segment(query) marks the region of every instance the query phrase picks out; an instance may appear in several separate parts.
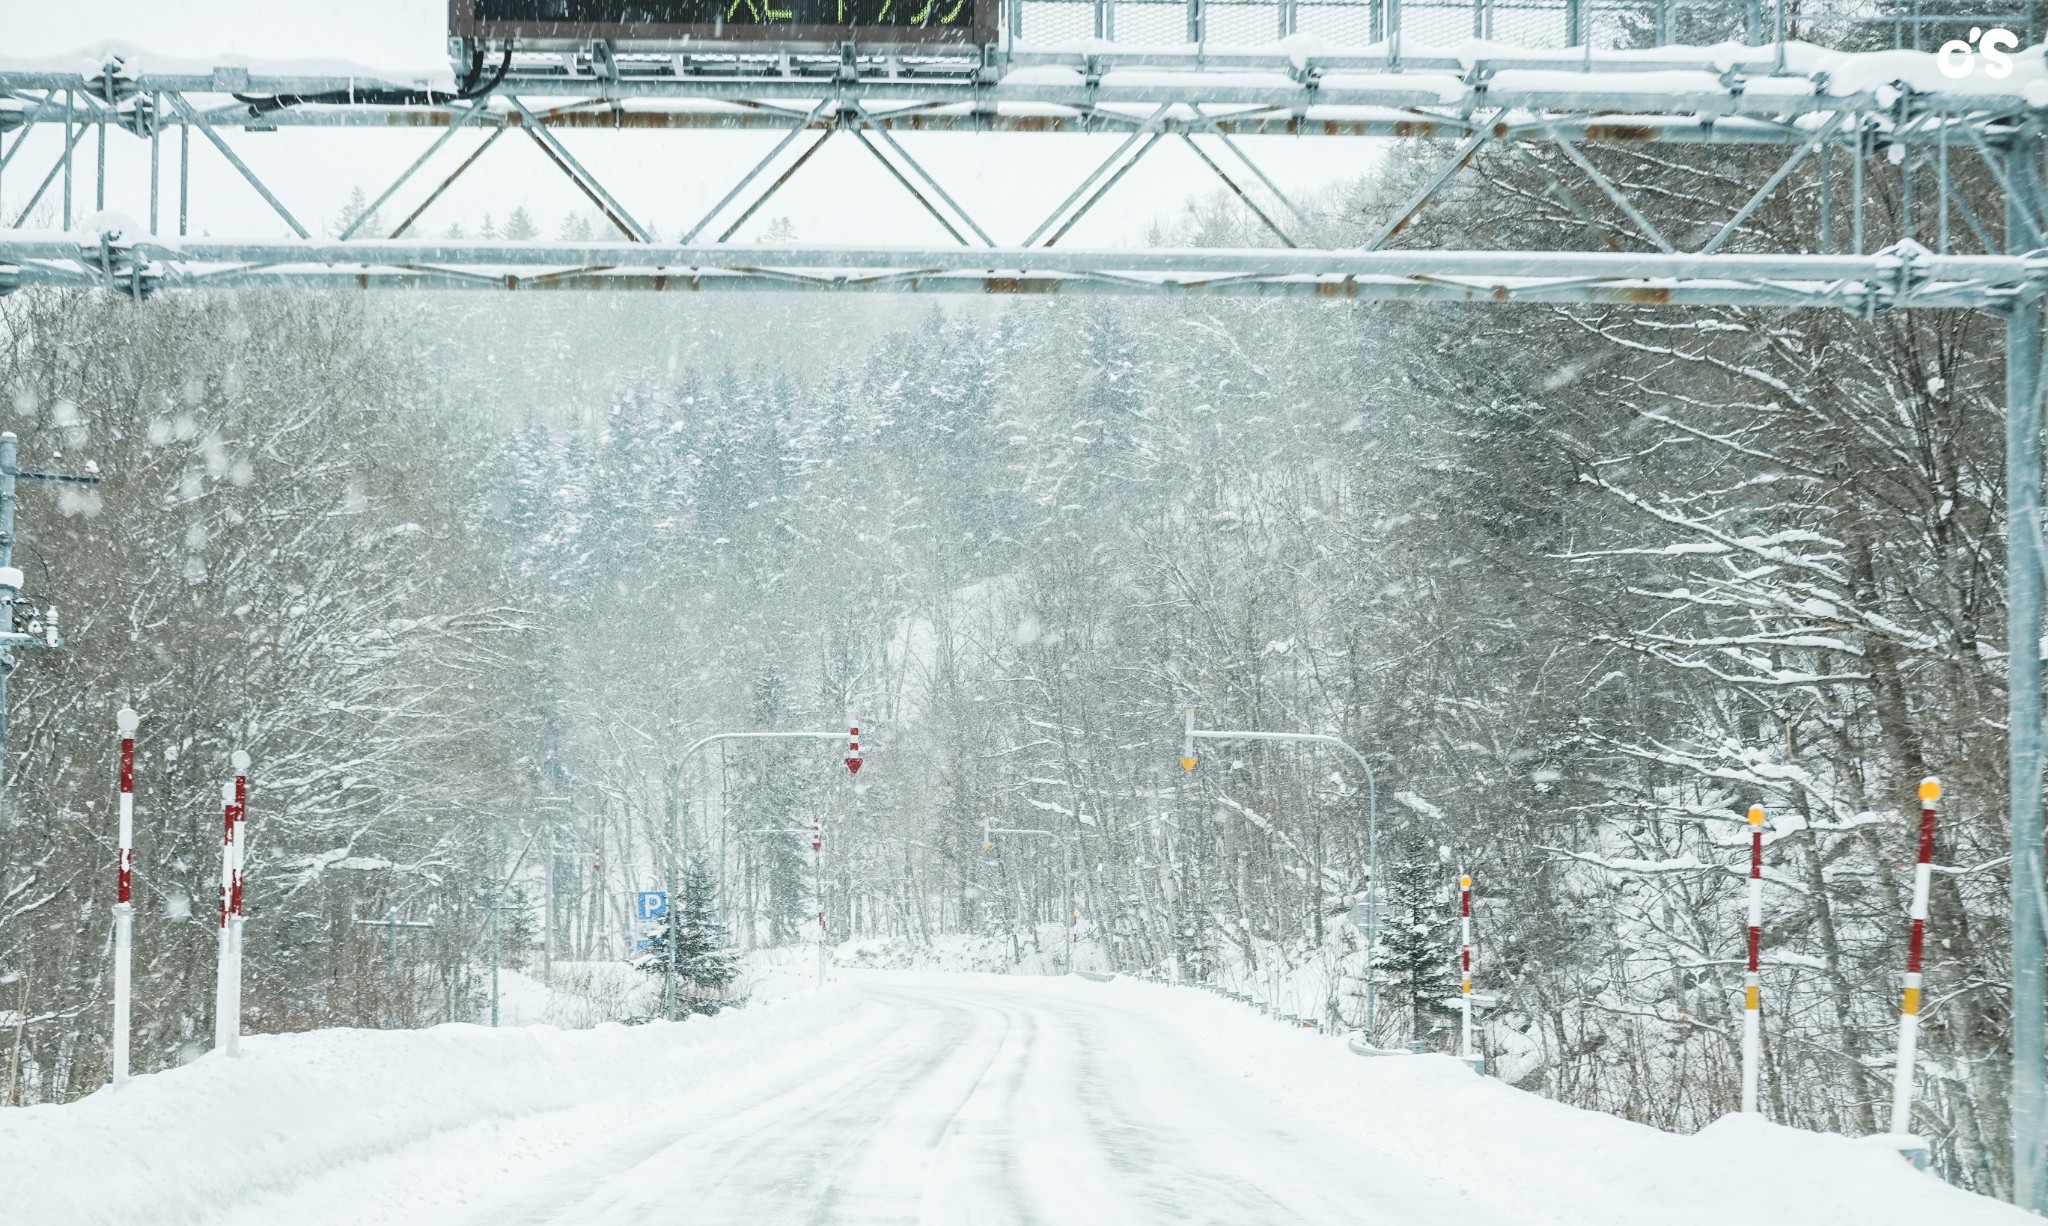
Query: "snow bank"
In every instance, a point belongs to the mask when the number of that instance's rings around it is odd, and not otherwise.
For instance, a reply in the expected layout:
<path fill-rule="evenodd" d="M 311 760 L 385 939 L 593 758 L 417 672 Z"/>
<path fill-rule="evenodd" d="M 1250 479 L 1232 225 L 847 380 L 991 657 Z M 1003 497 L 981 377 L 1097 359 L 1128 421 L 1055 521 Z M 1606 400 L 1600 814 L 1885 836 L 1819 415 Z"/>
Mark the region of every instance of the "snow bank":
<path fill-rule="evenodd" d="M 1826 1226 L 2022 1226 L 2028 1215 L 1916 1172 L 1879 1142 L 1811 1134 L 1737 1117 L 1684 1137 L 1525 1094 L 1440 1056 L 1358 1059 L 1339 1038 L 1279 1026 L 1199 991 L 1120 980 L 839 971 L 846 982 L 714 1018 L 574 1032 L 451 1025 L 420 1031 L 335 1030 L 247 1039 L 241 1060 L 212 1057 L 68 1104 L 0 1112 L 0 1220 L 50 1226 L 303 1221 L 307 1205 L 334 1207 L 349 1221 L 560 1220 L 624 1171 L 664 1167 L 679 1137 L 719 1136 L 753 1115 L 772 1122 L 812 1102 L 821 1079 L 903 1039 L 927 989 L 933 1013 L 959 1018 L 965 1005 L 1062 1034 L 1030 1052 L 1032 1085 L 1058 1085 L 1074 1066 L 1074 1042 L 1132 1043 L 1191 1086 L 1241 1086 L 1298 1120 L 1355 1142 L 1358 1167 L 1425 1190 L 1447 1219 L 1528 1226 Z M 832 1138 L 843 1160 L 901 1165 L 943 1161 L 939 1148 L 867 1153 L 872 1137 L 857 1130 Z M 910 1102 L 893 1106 L 934 1147 L 940 1118 Z M 926 1060 L 914 1053 L 902 1066 L 911 1099 Z M 924 1032 L 953 1044 L 964 1031 L 926 1025 Z"/>
<path fill-rule="evenodd" d="M 836 944 L 830 952 L 833 966 L 862 970 L 906 970 L 1029 976 L 1064 975 L 1066 930 L 1056 922 L 1037 925 L 1037 939 L 979 934 L 938 934 L 921 943 L 896 938 L 863 938 Z M 1106 952 L 1089 936 L 1086 924 L 1072 956 L 1075 970 L 1107 972 L 1114 968 Z"/>
<path fill-rule="evenodd" d="M 261 1222 L 264 1197 L 329 1177 L 352 1207 L 363 1190 L 345 1182 L 348 1164 L 417 1147 L 422 1165 L 446 1163 L 446 1169 L 503 1166 L 505 1183 L 493 1195 L 517 1191 L 521 1152 L 557 1150 L 588 1130 L 646 1116 L 648 1100 L 701 1102 L 720 1089 L 747 1084 L 861 1038 L 887 1019 L 848 988 L 834 987 L 756 1010 L 636 1027 L 607 1024 L 588 1031 L 446 1025 L 420 1031 L 335 1030 L 245 1037 L 239 1061 L 209 1054 L 189 1066 L 135 1079 L 118 1092 L 106 1088 L 77 1103 L 0 1112 L 0 1220 L 49 1226 L 217 1221 L 236 1213 Z M 412 1197 L 434 1180 L 423 1178 L 402 1192 Z M 377 1206 L 366 1203 L 360 1221 L 378 1220 Z"/>
<path fill-rule="evenodd" d="M 547 1025 L 567 1029 L 586 1029 L 600 1024 L 650 1016 L 661 1010 L 661 982 L 625 962 L 579 962 L 560 960 L 549 966 L 534 965 L 524 972 L 507 968 L 500 971 L 500 1021 L 504 1026 Z"/>
<path fill-rule="evenodd" d="M 1142 1013 L 1297 1117 L 1312 1119 L 1362 1142 L 1372 1155 L 1444 1187 L 1448 1215 L 1463 1220 L 1590 1226 L 1722 1226 L 1736 1219 L 1753 1226 L 2018 1226 L 2036 1220 L 2009 1205 L 1961 1191 L 1913 1168 L 1879 1140 L 1809 1133 L 1748 1117 L 1728 1117 L 1689 1137 L 1554 1102 L 1475 1074 L 1449 1057 L 1433 1055 L 1362 1059 L 1346 1051 L 1345 1039 L 1282 1026 L 1201 992 L 1121 980 L 1104 985 L 1071 980 L 1033 982 L 1040 990 Z"/>

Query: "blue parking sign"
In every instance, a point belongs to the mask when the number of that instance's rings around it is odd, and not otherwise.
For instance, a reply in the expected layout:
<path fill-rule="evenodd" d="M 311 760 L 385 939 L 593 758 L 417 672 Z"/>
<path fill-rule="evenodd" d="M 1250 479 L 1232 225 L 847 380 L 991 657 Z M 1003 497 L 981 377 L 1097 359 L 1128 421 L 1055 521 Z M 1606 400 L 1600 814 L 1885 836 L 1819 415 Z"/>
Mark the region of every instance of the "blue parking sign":
<path fill-rule="evenodd" d="M 639 920 L 656 920 L 665 918 L 667 909 L 667 894 L 663 891 L 641 891 L 636 894 L 636 915 Z"/>

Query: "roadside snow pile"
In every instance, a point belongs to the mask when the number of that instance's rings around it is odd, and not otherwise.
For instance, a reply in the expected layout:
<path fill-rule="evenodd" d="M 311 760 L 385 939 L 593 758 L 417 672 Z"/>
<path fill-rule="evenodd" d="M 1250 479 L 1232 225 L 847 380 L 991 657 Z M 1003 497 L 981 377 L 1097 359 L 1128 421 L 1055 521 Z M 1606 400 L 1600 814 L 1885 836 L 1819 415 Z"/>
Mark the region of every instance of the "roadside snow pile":
<path fill-rule="evenodd" d="M 545 1026 L 497 1029 L 457 1023 L 419 1031 L 331 1030 L 245 1037 L 238 1061 L 211 1054 L 183 1068 L 137 1078 L 119 1092 L 104 1089 L 77 1103 L 0 1111 L 0 1221 L 48 1226 L 138 1222 L 263 1221 L 265 1197 L 333 1178 L 337 1196 L 353 1207 L 366 1191 L 348 1182 L 350 1164 L 415 1147 L 422 1163 L 454 1169 L 486 1165 L 504 1173 L 492 1195 L 518 1189 L 522 1153 L 549 1157 L 594 1128 L 615 1131 L 659 1113 L 664 1102 L 703 1103 L 736 1081 L 753 1087 L 793 1063 L 814 1059 L 872 1036 L 889 1018 L 845 987 L 714 1018 L 568 1032 Z M 412 1199 L 436 1181 L 425 1177 L 401 1191 Z M 376 1205 L 365 1202 L 360 1220 L 380 1220 Z M 451 1199 L 477 1193 L 448 1187 Z"/>
<path fill-rule="evenodd" d="M 1337 1038 L 1279 1026 L 1201 992 L 1122 980 L 888 972 L 839 972 L 847 982 L 712 1018 L 575 1032 L 452 1025 L 421 1031 L 334 1030 L 245 1039 L 242 1059 L 207 1058 L 71 1104 L 0 1112 L 0 1222 L 56 1226 L 127 1223 L 643 1221 L 643 1201 L 689 1217 L 691 1191 L 665 1183 L 685 1157 L 725 1174 L 764 1154 L 727 1194 L 779 1196 L 807 1157 L 836 1172 L 803 1207 L 809 1221 L 916 1220 L 918 1206 L 974 1186 L 1006 1189 L 986 1220 L 1013 1221 L 1041 1187 L 987 1179 L 991 1171 L 1054 1169 L 1080 1156 L 1130 1181 L 1111 1190 L 1145 1197 L 1148 1147 L 1166 1140 L 1283 1156 L 1297 1152 L 1269 1131 L 1282 1122 L 1324 1162 L 1391 1188 L 1386 1205 L 1348 1220 L 1418 1223 L 1439 1217 L 1521 1226 L 1722 1226 L 1734 1216 L 1758 1226 L 2024 1226 L 2030 1216 L 1917 1173 L 1880 1142 L 1810 1134 L 1749 1119 L 1727 1119 L 1686 1137 L 1532 1096 L 1438 1056 L 1359 1059 Z M 1146 1132 L 1142 1121 L 1188 1103 L 1236 1105 L 1198 1136 Z M 790 990 L 804 966 L 794 960 L 765 977 Z M 1122 1222 L 1092 1203 L 1062 1220 Z M 862 1187 L 902 1199 L 860 1200 Z"/>
<path fill-rule="evenodd" d="M 1065 974 L 1064 929 L 1056 923 L 1039 924 L 1036 941 L 980 934 L 939 934 L 920 942 L 891 938 L 868 938 L 841 943 L 831 950 L 832 965 L 854 969 L 1006 974 L 1032 976 Z M 1084 936 L 1075 947 L 1073 963 L 1076 970 L 1108 971 L 1113 969 L 1106 955 L 1084 932 Z"/>
<path fill-rule="evenodd" d="M 1276 1026 L 1230 1002 L 1194 991 L 1120 980 L 1106 985 L 1058 980 L 1039 989 L 1144 1015 L 1289 1112 L 1355 1138 L 1385 1164 L 1437 1182 L 1444 1188 L 1448 1215 L 1469 1220 L 1585 1226 L 1719 1226 L 1736 1217 L 1755 1226 L 2017 1226 L 2037 1220 L 2011 1206 L 1968 1193 L 1915 1170 L 1880 1138 L 1849 1138 L 1785 1128 L 1753 1117 L 1729 1116 L 1693 1135 L 1681 1135 L 1558 1103 L 1476 1075 L 1447 1056 L 1428 1055 L 1363 1060 L 1347 1051 L 1344 1038 Z"/>
<path fill-rule="evenodd" d="M 654 1015 L 661 1007 L 661 981 L 642 973 L 629 963 L 556 961 L 550 966 L 536 965 L 523 972 L 507 968 L 500 971 L 500 1022 L 507 1027 L 540 1024 L 567 1029 L 583 1029 L 606 1023 Z"/>

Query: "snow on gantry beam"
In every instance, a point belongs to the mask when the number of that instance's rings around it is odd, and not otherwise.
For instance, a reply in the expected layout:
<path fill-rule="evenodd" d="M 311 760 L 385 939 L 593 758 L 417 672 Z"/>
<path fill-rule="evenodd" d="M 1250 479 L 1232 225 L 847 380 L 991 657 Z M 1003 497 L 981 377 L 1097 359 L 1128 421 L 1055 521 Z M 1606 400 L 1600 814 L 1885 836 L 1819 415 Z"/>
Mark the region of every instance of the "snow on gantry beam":
<path fill-rule="evenodd" d="M 317 242 L 147 239 L 117 244 L 82 243 L 77 234 L 0 231 L 0 268 L 19 285 L 99 286 L 124 294 L 264 285 L 408 289 L 716 291 L 797 290 L 814 292 L 1240 296 L 1493 302 L 1617 302 L 1647 305 L 1764 305 L 1845 307 L 1861 311 L 1911 307 L 1991 306 L 2048 277 L 2048 259 L 2001 255 L 1935 255 L 1914 247 L 1862 255 L 1167 248 L 1113 249 L 411 241 Z"/>
<path fill-rule="evenodd" d="M 1408 108 L 1314 105 L 1297 108 L 1258 106 L 1197 113 L 1193 105 L 1178 105 L 1155 117 L 1156 107 L 954 103 L 869 107 L 862 122 L 869 128 L 907 133 L 1124 134 L 1143 127 L 1170 135 L 1325 136 L 1439 139 L 1462 137 L 1485 125 L 1501 138 L 1548 142 L 1559 137 L 1585 144 L 1647 144 L 1796 145 L 1808 133 L 1783 123 L 1751 116 L 1606 112 L 1587 115 L 1515 113 L 1477 118 L 1450 110 L 1440 114 Z M 637 108 L 561 107 L 534 110 L 539 125 L 552 129 L 633 132 L 666 131 L 827 129 L 844 123 L 840 113 L 828 107 L 815 118 L 787 109 L 714 102 Z M 468 106 L 409 106 L 369 105 L 302 105 L 252 116 L 245 108 L 217 108 L 202 114 L 221 127 L 377 129 L 520 126 L 528 122 L 519 112 L 488 108 L 481 117 L 465 117 Z M 62 124 L 62 109 L 44 113 L 33 122 Z M 1932 131 L 1905 135 L 1909 141 L 1936 141 Z M 184 122 L 175 114 L 163 117 L 170 129 Z M 6 113 L 0 110 L 0 129 L 7 126 Z"/>
<path fill-rule="evenodd" d="M 1163 105 L 1162 122 L 1244 134 L 1457 136 L 1479 115 L 1492 124 L 1559 120 L 1586 124 L 1571 139 L 1800 141 L 1796 118 L 1854 111 L 1874 117 L 1943 115 L 1985 123 L 2025 116 L 2048 104 L 2048 71 L 2039 52 L 2019 55 L 2009 78 L 1945 76 L 1933 55 L 1906 51 L 1842 53 L 1808 45 L 1668 47 L 1622 51 L 1529 50 L 1476 41 L 1432 47 L 1406 39 L 1351 48 L 1297 40 L 1260 47 L 1181 46 L 1133 47 L 1104 42 L 1010 46 L 954 75 L 932 75 L 893 57 L 847 63 L 835 53 L 812 75 L 787 55 L 691 54 L 624 62 L 618 75 L 598 78 L 560 56 L 523 57 L 492 93 L 459 98 L 452 77 L 363 70 L 343 76 L 311 64 L 239 67 L 178 64 L 132 49 L 120 63 L 0 61 L 0 127 L 87 121 L 104 109 L 131 131 L 185 119 L 160 113 L 159 96 L 188 96 L 208 123 L 259 128 L 444 126 L 475 105 L 482 123 L 520 123 L 506 99 L 520 97 L 548 127 L 607 127 L 627 131 L 790 126 L 819 101 L 826 124 L 859 102 L 894 130 L 1073 132 L 1136 124 Z M 1196 108 L 1246 108 L 1244 116 L 1197 115 Z M 42 105 L 55 93 L 68 99 L 63 107 Z M 1544 140 L 1540 126 L 1513 134 Z M 548 110 L 541 99 L 575 100 Z"/>

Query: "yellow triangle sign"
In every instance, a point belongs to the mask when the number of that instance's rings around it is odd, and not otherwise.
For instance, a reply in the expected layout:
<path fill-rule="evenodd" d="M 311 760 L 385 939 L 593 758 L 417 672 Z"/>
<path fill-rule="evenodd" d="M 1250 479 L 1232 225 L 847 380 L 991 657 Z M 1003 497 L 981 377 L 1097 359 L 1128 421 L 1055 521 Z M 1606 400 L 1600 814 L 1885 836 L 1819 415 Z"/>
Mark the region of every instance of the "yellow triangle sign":
<path fill-rule="evenodd" d="M 1191 757 L 1181 757 L 1179 761 L 1185 771 L 1190 772 L 1194 769 L 1197 763 L 1197 758 Z"/>

